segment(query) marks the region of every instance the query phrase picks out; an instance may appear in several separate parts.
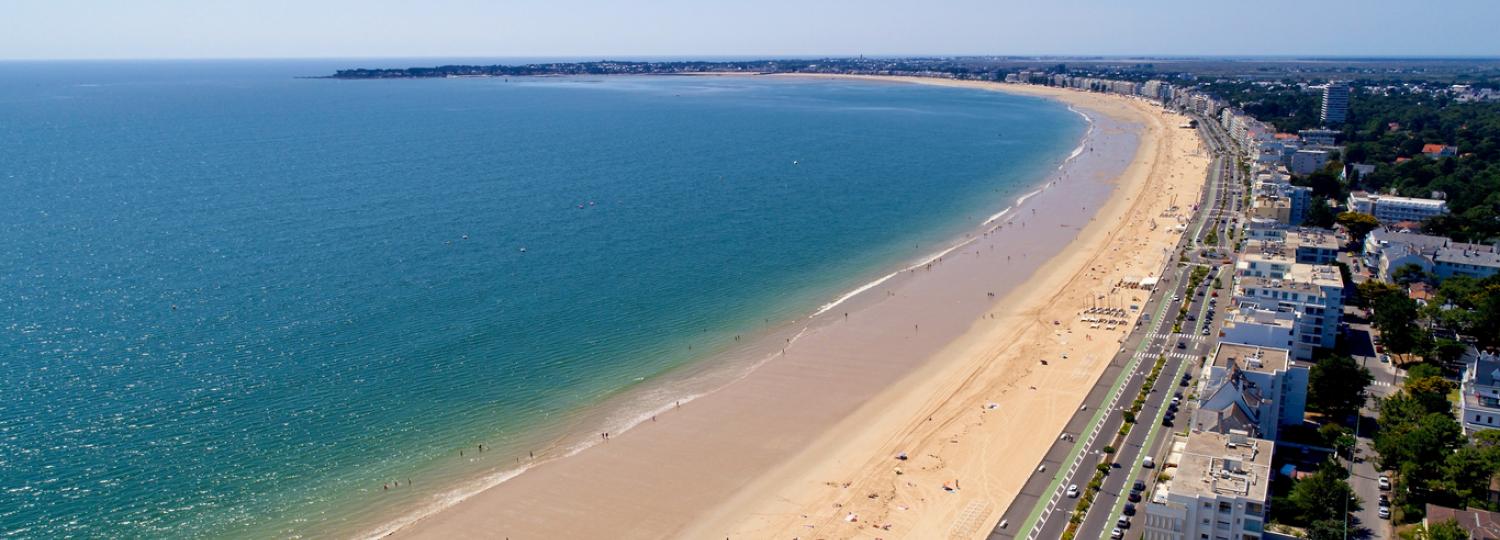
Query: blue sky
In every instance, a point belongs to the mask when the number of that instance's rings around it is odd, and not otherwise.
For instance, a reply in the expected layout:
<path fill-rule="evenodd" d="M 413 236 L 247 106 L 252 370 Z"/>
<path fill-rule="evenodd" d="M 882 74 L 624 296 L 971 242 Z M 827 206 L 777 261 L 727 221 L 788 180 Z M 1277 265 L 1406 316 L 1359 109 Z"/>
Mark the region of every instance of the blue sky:
<path fill-rule="evenodd" d="M 743 0 L 722 1 L 640 0 L 633 2 L 592 0 L 304 0 L 0 0 L 0 59 L 111 58 L 471 57 L 776 56 L 817 55 L 1013 54 L 1190 55 L 1305 55 L 1500 56 L 1500 0 L 1296 0 L 1225 1 L 1221 0 Z"/>

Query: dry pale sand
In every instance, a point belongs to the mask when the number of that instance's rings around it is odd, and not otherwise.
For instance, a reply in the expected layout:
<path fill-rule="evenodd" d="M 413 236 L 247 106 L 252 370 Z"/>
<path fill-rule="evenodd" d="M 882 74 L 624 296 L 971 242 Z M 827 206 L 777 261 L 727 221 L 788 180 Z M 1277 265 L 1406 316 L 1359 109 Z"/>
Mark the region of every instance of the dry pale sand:
<path fill-rule="evenodd" d="M 1117 350 L 1124 331 L 1105 331 L 1077 321 L 1079 312 L 1123 278 L 1157 275 L 1180 234 L 1174 228 L 1201 193 L 1209 160 L 1195 131 L 1178 128 L 1186 119 L 1135 99 L 1052 88 L 919 78 L 910 82 L 986 88 L 1051 97 L 1083 109 L 1141 123 L 1147 127 L 1135 160 L 1120 179 L 1119 191 L 1071 246 L 1032 279 L 999 302 L 1000 319 L 981 321 L 923 368 L 874 399 L 777 470 L 764 476 L 697 521 L 682 538 L 983 538 L 989 533 Z M 1129 298 L 1141 304 L 1145 291 L 1132 291 Z M 903 451 L 911 457 L 906 462 L 893 459 Z M 944 484 L 958 486 L 954 492 L 944 491 Z M 1174 201 L 1187 208 L 1173 212 Z"/>
<path fill-rule="evenodd" d="M 930 266 L 902 274 L 848 303 L 849 314 L 830 313 L 779 355 L 736 382 L 575 456 L 550 462 L 395 532 L 393 536 L 432 538 L 810 538 L 978 536 L 991 527 L 1104 367 L 1127 329 L 1095 330 L 1074 321 L 1101 294 L 1120 302 L 1144 302 L 1144 291 L 1111 289 L 1120 279 L 1157 274 L 1175 237 L 1169 201 L 1195 202 L 1204 182 L 1207 158 L 1193 132 L 1176 128 L 1184 119 L 1131 99 L 1037 88 L 915 79 L 918 83 L 962 85 L 1044 95 L 1142 127 L 1133 158 L 1124 150 L 1121 177 L 1098 179 L 1114 186 L 1112 195 L 1077 178 L 1063 180 L 1028 203 L 1003 226 Z M 1105 202 L 1091 221 L 1075 207 L 1090 191 Z M 904 450 L 912 456 L 898 476 L 892 456 Z M 960 490 L 950 495 L 941 486 L 958 481 Z"/>

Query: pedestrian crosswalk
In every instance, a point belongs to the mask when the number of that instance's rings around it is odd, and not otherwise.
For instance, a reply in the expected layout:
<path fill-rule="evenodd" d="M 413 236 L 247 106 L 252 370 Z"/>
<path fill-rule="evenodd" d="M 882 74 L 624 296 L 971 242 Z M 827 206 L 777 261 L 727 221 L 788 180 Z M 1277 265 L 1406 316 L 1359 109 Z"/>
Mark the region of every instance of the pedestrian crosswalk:
<path fill-rule="evenodd" d="M 1174 352 L 1162 354 L 1162 353 L 1147 351 L 1142 351 L 1135 354 L 1135 358 L 1140 359 L 1154 359 L 1160 356 L 1165 356 L 1171 359 L 1184 360 L 1196 360 L 1201 358 L 1200 356 L 1186 353 Z"/>
<path fill-rule="evenodd" d="M 1183 340 L 1194 343 L 1200 343 L 1208 340 L 1209 336 L 1204 336 L 1196 334 L 1183 334 L 1164 332 L 1152 332 L 1147 334 L 1146 338 L 1151 340 L 1164 339 L 1170 339 L 1174 338 L 1179 340 Z"/>

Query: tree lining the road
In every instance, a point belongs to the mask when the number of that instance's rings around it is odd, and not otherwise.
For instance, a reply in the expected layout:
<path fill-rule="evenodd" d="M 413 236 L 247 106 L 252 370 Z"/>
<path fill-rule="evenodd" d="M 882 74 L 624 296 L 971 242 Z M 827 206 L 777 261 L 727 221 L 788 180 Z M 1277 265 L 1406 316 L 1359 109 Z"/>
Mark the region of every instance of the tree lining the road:
<path fill-rule="evenodd" d="M 1418 325 L 1419 319 L 1419 305 L 1398 286 L 1387 283 L 1371 280 L 1358 285 L 1358 292 L 1364 303 L 1372 309 L 1371 323 L 1380 332 L 1381 344 L 1391 353 L 1410 361 L 1412 353 L 1424 354 L 1430 351 L 1434 343 L 1430 334 Z"/>
<path fill-rule="evenodd" d="M 1458 420 L 1454 417 L 1449 396 L 1456 385 L 1443 377 L 1439 368 L 1422 364 L 1408 371 L 1408 378 L 1400 391 L 1378 402 L 1380 430 L 1373 440 L 1382 469 L 1395 471 L 1394 503 L 1401 511 L 1396 515 L 1403 523 L 1419 521 L 1428 503 L 1457 508 L 1471 507 L 1500 510 L 1487 496 L 1491 479 L 1500 473 L 1500 431 L 1482 431 L 1469 438 L 1465 438 Z"/>
<path fill-rule="evenodd" d="M 1310 368 L 1308 384 L 1308 409 L 1321 413 L 1335 419 L 1342 420 L 1357 413 L 1367 398 L 1367 387 L 1373 380 L 1371 373 L 1349 356 L 1338 355 L 1323 358 Z"/>
<path fill-rule="evenodd" d="M 1304 527 L 1309 538 L 1342 538 L 1348 516 L 1363 507 L 1347 480 L 1350 474 L 1348 470 L 1336 460 L 1331 458 L 1320 465 L 1317 471 L 1295 482 L 1285 497 L 1273 497 L 1272 508 L 1285 509 L 1277 513 L 1278 522 Z M 1326 536 L 1327 531 L 1337 531 L 1337 536 Z"/>

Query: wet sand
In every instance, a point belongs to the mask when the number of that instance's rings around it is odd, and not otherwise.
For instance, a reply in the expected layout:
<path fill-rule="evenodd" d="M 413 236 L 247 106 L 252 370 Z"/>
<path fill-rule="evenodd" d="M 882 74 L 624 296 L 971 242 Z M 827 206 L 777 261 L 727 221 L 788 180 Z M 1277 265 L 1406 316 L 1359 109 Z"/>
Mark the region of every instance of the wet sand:
<path fill-rule="evenodd" d="M 801 337 L 744 377 L 577 455 L 544 464 L 393 533 L 400 538 L 569 538 L 938 536 L 947 534 L 953 515 L 979 501 L 986 520 L 999 514 L 1103 368 L 1125 330 L 1077 328 L 1076 311 L 1091 304 L 1144 302 L 1144 291 L 1110 289 L 1119 278 L 1154 274 L 1166 257 L 1159 246 L 1175 241 L 1172 218 L 1161 213 L 1172 197 L 1194 201 L 1207 163 L 1190 131 L 1174 129 L 1180 120 L 1131 99 L 1060 91 L 1055 95 L 1095 119 L 1084 151 L 1048 181 L 1052 184 L 939 260 L 886 281 L 815 319 Z M 891 470 L 898 450 L 914 456 L 900 477 Z M 959 494 L 943 493 L 941 484 L 962 476 Z M 861 514 L 858 522 L 845 521 L 850 511 Z M 1041 370 L 1036 358 L 1056 360 Z M 1040 89 L 1004 87 L 1032 94 Z M 1056 349 L 1072 350 L 1068 361 Z M 965 84 L 923 79 L 914 82 Z M 890 531 L 869 526 L 889 523 Z"/>

